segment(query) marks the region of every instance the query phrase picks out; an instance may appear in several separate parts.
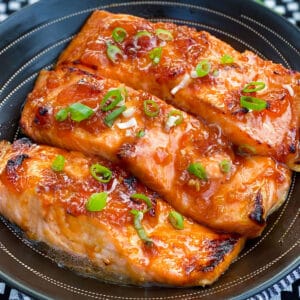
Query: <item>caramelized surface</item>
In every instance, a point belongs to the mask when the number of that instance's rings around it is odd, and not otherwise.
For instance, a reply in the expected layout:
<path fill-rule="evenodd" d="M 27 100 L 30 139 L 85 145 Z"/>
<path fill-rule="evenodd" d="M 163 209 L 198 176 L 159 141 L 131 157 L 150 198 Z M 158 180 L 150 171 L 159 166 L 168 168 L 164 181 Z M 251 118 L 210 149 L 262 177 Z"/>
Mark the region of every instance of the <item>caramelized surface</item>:
<path fill-rule="evenodd" d="M 270 156 L 281 162 L 287 163 L 294 170 L 300 170 L 299 145 L 300 85 L 300 74 L 286 69 L 282 66 L 269 61 L 265 61 L 249 51 L 242 53 L 237 52 L 233 48 L 204 31 L 198 32 L 194 29 L 169 23 L 152 23 L 144 19 L 128 15 L 115 14 L 96 10 L 78 35 L 61 56 L 58 62 L 58 67 L 67 64 L 85 65 L 101 75 L 118 80 L 134 88 L 150 92 L 176 106 L 203 118 L 208 122 L 218 124 L 229 139 L 237 145 L 256 154 Z M 240 106 L 240 95 L 252 96 L 266 100 L 267 108 L 261 111 L 249 111 Z M 206 77 L 191 78 L 191 74 L 195 69 L 197 64 L 206 59 L 211 63 L 211 71 Z M 266 83 L 266 88 L 259 92 L 243 93 L 242 89 L 251 81 L 260 81 Z M 126 30 L 127 35 L 123 42 L 115 42 L 112 37 L 112 32 L 117 26 Z M 116 56 L 116 61 L 112 62 L 107 55 L 107 43 L 117 46 L 122 52 Z M 162 47 L 161 59 L 158 64 L 153 63 L 150 57 L 150 51 L 156 47 Z M 154 32 L 158 29 L 167 29 L 172 35 L 173 39 L 165 41 L 160 39 Z M 234 59 L 234 63 L 222 64 L 221 57 L 226 54 Z M 138 39 L 134 36 L 139 32 L 147 30 L 152 37 L 145 36 Z"/>
<path fill-rule="evenodd" d="M 209 284 L 216 280 L 226 269 L 242 248 L 244 240 L 236 235 L 219 234 L 188 219 L 184 218 L 184 230 L 176 230 L 168 220 L 168 214 L 173 209 L 131 175 L 118 166 L 97 157 L 87 157 L 78 152 L 72 152 L 47 146 L 38 146 L 23 138 L 11 145 L 3 140 L 0 144 L 0 213 L 23 229 L 31 239 L 45 242 L 50 246 L 81 258 L 86 258 L 93 263 L 100 272 L 102 278 L 123 283 L 148 284 L 152 283 L 184 286 Z M 146 209 L 145 203 L 134 201 L 129 197 L 134 193 L 143 193 L 151 199 L 152 209 L 145 213 L 142 224 L 153 244 L 147 245 L 140 239 L 133 225 L 133 215 L 129 212 L 133 209 L 142 210 Z M 100 212 L 88 212 L 85 204 L 93 192 L 108 192 L 107 206 Z M 99 163 L 109 168 L 113 173 L 110 183 L 100 183 L 91 176 L 89 169 L 93 163 Z M 65 165 L 62 172 L 54 172 L 51 166 L 57 155 L 64 155 Z"/>
<path fill-rule="evenodd" d="M 179 125 L 168 127 L 168 115 L 174 108 L 163 101 L 145 92 L 126 88 L 127 92 L 125 103 L 127 109 L 135 109 L 130 117 L 120 116 L 111 128 L 106 125 L 103 120 L 110 112 L 102 112 L 99 105 L 107 91 L 122 86 L 119 82 L 92 75 L 74 68 L 66 68 L 53 71 L 42 71 L 35 88 L 29 96 L 23 111 L 20 124 L 25 133 L 37 141 L 69 149 L 80 150 L 89 154 L 97 154 L 115 161 L 120 161 L 142 181 L 166 199 L 175 209 L 201 223 L 217 229 L 229 232 L 236 232 L 252 237 L 259 235 L 265 226 L 266 217 L 283 202 L 290 184 L 290 171 L 270 158 L 260 157 L 236 157 L 230 146 L 217 127 L 209 126 L 182 111 L 183 122 Z M 64 121 L 60 122 L 55 119 L 57 112 L 75 102 L 82 103 L 94 109 L 94 114 L 86 120 L 79 122 L 71 121 L 70 116 Z M 160 109 L 157 117 L 150 117 L 145 114 L 142 102 L 149 99 L 155 101 Z M 187 171 L 192 163 L 201 163 L 205 170 L 207 178 L 201 179 Z M 120 125 L 125 123 L 130 119 L 134 119 L 137 124 L 127 129 L 119 129 Z M 231 165 L 229 172 L 222 171 L 220 163 L 225 160 Z M 140 129 L 146 133 L 143 137 L 136 137 Z"/>

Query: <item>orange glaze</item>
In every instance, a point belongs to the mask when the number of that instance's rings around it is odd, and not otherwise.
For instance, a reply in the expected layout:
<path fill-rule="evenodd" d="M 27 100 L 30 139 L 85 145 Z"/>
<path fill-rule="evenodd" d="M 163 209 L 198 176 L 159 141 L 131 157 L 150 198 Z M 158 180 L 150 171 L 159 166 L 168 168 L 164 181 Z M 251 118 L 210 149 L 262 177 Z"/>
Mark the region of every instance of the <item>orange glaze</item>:
<path fill-rule="evenodd" d="M 46 242 L 49 246 L 80 258 L 87 258 L 96 268 L 91 270 L 101 270 L 102 279 L 111 280 L 121 283 L 173 285 L 182 286 L 204 285 L 212 283 L 224 272 L 243 246 L 245 240 L 236 235 L 219 234 L 188 219 L 184 218 L 184 230 L 175 230 L 168 220 L 168 215 L 172 208 L 130 174 L 116 165 L 97 157 L 87 157 L 78 152 L 72 152 L 47 146 L 40 146 L 33 144 L 27 139 L 21 139 L 11 145 L 3 140 L 0 144 L 0 213 L 24 230 L 31 239 Z M 145 203 L 134 201 L 129 197 L 134 193 L 143 193 L 151 199 L 152 209 L 144 214 L 142 225 L 153 243 L 147 246 L 138 236 L 133 224 L 131 209 L 146 210 Z M 107 204 L 101 212 L 87 212 L 86 203 L 92 193 L 104 191 L 108 193 Z M 99 163 L 109 168 L 113 174 L 109 183 L 100 183 L 91 176 L 89 169 L 93 163 Z M 63 155 L 65 159 L 64 169 L 60 172 L 53 171 L 51 165 L 57 155 Z"/>
<path fill-rule="evenodd" d="M 127 93 L 125 104 L 128 109 L 135 109 L 130 117 L 120 116 L 110 129 L 104 124 L 103 119 L 107 113 L 97 109 L 107 91 L 121 86 L 119 82 L 95 76 L 74 68 L 64 68 L 54 71 L 42 71 L 33 92 L 29 95 L 22 114 L 20 125 L 24 132 L 38 142 L 47 143 L 69 149 L 80 150 L 89 154 L 97 154 L 115 161 L 119 160 L 143 182 L 162 196 L 180 212 L 210 227 L 229 232 L 236 232 L 252 237 L 259 235 L 265 226 L 266 217 L 284 201 L 290 182 L 290 171 L 270 158 L 261 157 L 245 158 L 235 156 L 229 143 L 222 135 L 218 127 L 209 126 L 182 111 L 182 123 L 174 127 L 169 120 L 169 113 L 175 109 L 163 101 L 147 93 L 126 87 Z M 60 109 L 78 101 L 95 109 L 94 115 L 81 122 L 74 122 L 68 118 L 64 121 L 60 122 L 55 119 L 55 115 Z M 206 171 L 208 180 L 202 180 L 187 171 L 189 165 L 196 162 L 202 164 Z M 144 111 L 143 102 L 150 99 L 156 101 L 160 111 L 156 117 L 148 117 Z M 228 173 L 222 172 L 219 164 L 226 159 L 232 166 Z M 119 129 L 120 124 L 126 123 L 130 118 L 134 118 L 136 125 L 127 129 Z M 146 132 L 144 137 L 136 137 L 139 130 Z"/>
<path fill-rule="evenodd" d="M 225 135 L 234 143 L 239 146 L 249 145 L 254 149 L 256 154 L 271 156 L 281 162 L 287 163 L 293 170 L 300 171 L 299 144 L 300 87 L 300 74 L 286 69 L 282 66 L 269 61 L 265 61 L 249 51 L 241 53 L 204 31 L 198 32 L 194 29 L 169 23 L 152 23 L 144 19 L 128 15 L 114 14 L 103 11 L 95 11 L 81 31 L 61 56 L 58 62 L 58 67 L 68 64 L 84 65 L 92 69 L 100 75 L 119 80 L 134 88 L 147 91 L 183 109 L 203 118 L 210 123 L 220 124 Z M 267 103 L 267 108 L 262 111 L 247 111 L 240 106 L 240 95 L 246 95 L 264 99 Z M 208 75 L 200 78 L 192 78 L 191 74 L 195 69 L 196 65 L 206 58 L 211 63 L 211 70 Z M 258 92 L 247 93 L 241 92 L 245 85 L 253 81 L 263 81 L 266 85 L 266 89 Z M 122 52 L 113 63 L 106 54 L 108 42 L 118 46 Z M 117 27 L 121 27 L 126 30 L 127 36 L 123 42 L 117 44 L 112 37 L 112 30 Z M 162 57 L 158 64 L 153 64 L 148 53 L 155 47 L 162 47 Z M 173 36 L 173 40 L 163 41 L 155 34 L 156 29 L 168 29 Z M 146 30 L 152 34 L 151 38 L 144 36 L 137 40 L 134 36 L 140 30 Z M 228 64 L 221 64 L 221 57 L 226 54 L 234 58 L 234 63 Z M 182 88 L 178 87 L 183 82 Z M 176 87 L 177 91 L 172 90 Z"/>

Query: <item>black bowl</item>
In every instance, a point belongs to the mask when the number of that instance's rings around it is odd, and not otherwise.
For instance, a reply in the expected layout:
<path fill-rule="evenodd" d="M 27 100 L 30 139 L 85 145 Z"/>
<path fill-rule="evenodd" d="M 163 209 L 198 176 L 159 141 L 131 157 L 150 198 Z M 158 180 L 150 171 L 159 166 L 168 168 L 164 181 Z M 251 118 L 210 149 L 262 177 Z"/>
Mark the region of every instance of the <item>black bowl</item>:
<path fill-rule="evenodd" d="M 164 20 L 195 27 L 200 30 L 206 30 L 227 42 L 240 51 L 249 49 L 261 56 L 279 63 L 291 69 L 300 70 L 300 32 L 281 17 L 252 1 L 240 0 L 213 1 L 209 0 L 161 1 L 141 1 L 119 0 L 115 1 L 97 0 L 46 0 L 42 1 L 15 14 L 0 25 L 0 64 L 1 68 L 0 83 L 0 138 L 12 141 L 18 136 L 18 122 L 22 106 L 27 94 L 31 90 L 40 68 L 51 68 L 57 57 L 94 9 L 104 9 L 114 12 L 129 13 L 154 20 Z M 139 299 L 143 298 L 156 299 L 244 299 L 261 291 L 284 276 L 299 264 L 300 226 L 300 202 L 300 175 L 294 174 L 289 196 L 281 209 L 269 218 L 268 226 L 261 237 L 248 242 L 244 251 L 226 273 L 212 287 L 176 289 L 155 287 L 145 288 L 119 286 L 101 282 L 91 278 L 85 278 L 57 266 L 54 261 L 25 240 L 17 229 L 2 218 L 0 225 L 1 232 L 0 247 L 0 274 L 4 279 L 26 292 L 38 298 L 73 299 L 95 298 L 100 299 Z"/>

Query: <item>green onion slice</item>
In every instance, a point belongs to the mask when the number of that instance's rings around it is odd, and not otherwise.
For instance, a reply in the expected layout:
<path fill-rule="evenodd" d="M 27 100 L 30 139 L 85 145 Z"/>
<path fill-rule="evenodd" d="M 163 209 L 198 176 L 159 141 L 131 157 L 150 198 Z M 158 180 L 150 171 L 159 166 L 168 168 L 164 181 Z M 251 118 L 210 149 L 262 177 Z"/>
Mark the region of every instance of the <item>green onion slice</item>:
<path fill-rule="evenodd" d="M 249 96 L 241 96 L 240 99 L 240 103 L 241 107 L 246 108 L 250 110 L 260 111 L 263 110 L 267 107 L 267 103 L 266 101 L 262 99 Z"/>
<path fill-rule="evenodd" d="M 214 77 L 218 77 L 219 75 L 219 70 L 214 70 L 212 74 Z"/>
<path fill-rule="evenodd" d="M 244 87 L 242 91 L 246 93 L 249 93 L 259 91 L 264 89 L 266 85 L 265 84 L 264 82 L 251 82 L 249 83 Z"/>
<path fill-rule="evenodd" d="M 116 107 L 118 103 L 119 103 L 124 99 L 122 93 L 121 89 L 114 89 L 109 91 L 104 95 L 103 99 L 100 104 L 100 107 L 102 111 L 108 111 Z"/>
<path fill-rule="evenodd" d="M 142 225 L 141 221 L 142 221 L 144 215 L 141 211 L 133 209 L 132 211 L 131 209 L 131 214 L 133 214 L 134 218 L 134 227 L 138 234 L 138 235 L 145 244 L 149 246 L 152 245 L 153 241 L 149 238 L 145 230 Z"/>
<path fill-rule="evenodd" d="M 228 173 L 230 171 L 231 167 L 231 162 L 229 160 L 225 159 L 221 161 L 219 165 L 222 172 L 224 173 Z"/>
<path fill-rule="evenodd" d="M 157 64 L 160 62 L 162 54 L 162 47 L 157 47 L 153 49 L 149 52 L 149 56 L 153 63 L 154 64 L 156 65 Z"/>
<path fill-rule="evenodd" d="M 143 130 L 139 130 L 137 134 L 137 137 L 141 138 L 145 136 L 145 131 Z"/>
<path fill-rule="evenodd" d="M 155 32 L 158 38 L 165 41 L 169 41 L 173 40 L 173 36 L 171 32 L 169 30 L 158 28 Z"/>
<path fill-rule="evenodd" d="M 80 122 L 87 119 L 94 114 L 94 111 L 89 107 L 83 104 L 79 103 L 73 103 L 67 108 L 62 109 L 55 115 L 55 119 L 60 122 L 66 120 L 68 116 L 68 114 L 69 112 L 71 116 L 71 120 L 78 122 Z"/>
<path fill-rule="evenodd" d="M 248 153 L 252 154 L 256 154 L 257 152 L 255 148 L 255 147 L 252 146 L 247 144 L 242 144 L 244 145 L 240 145 L 238 148 L 238 152 L 241 154 Z"/>
<path fill-rule="evenodd" d="M 181 111 L 175 110 L 171 110 L 168 114 L 168 119 L 172 116 L 179 116 L 179 118 L 174 122 L 175 126 L 180 125 L 183 121 L 183 115 Z"/>
<path fill-rule="evenodd" d="M 144 112 L 147 116 L 152 117 L 156 117 L 159 113 L 160 109 L 158 104 L 155 101 L 151 100 L 145 100 L 143 103 Z"/>
<path fill-rule="evenodd" d="M 207 180 L 207 175 L 206 171 L 204 167 L 201 163 L 195 162 L 197 163 L 191 163 L 188 167 L 188 169 L 187 169 L 189 173 L 194 175 L 200 179 Z"/>
<path fill-rule="evenodd" d="M 53 171 L 58 172 L 59 172 L 63 171 L 65 163 L 65 157 L 62 155 L 57 155 L 53 162 L 51 167 Z"/>
<path fill-rule="evenodd" d="M 104 183 L 108 183 L 111 180 L 112 176 L 112 171 L 109 169 L 105 167 L 100 164 L 93 164 L 90 168 L 90 172 L 94 179 L 95 179 L 100 182 Z"/>
<path fill-rule="evenodd" d="M 121 94 L 124 100 L 126 98 L 128 94 L 127 90 L 125 86 L 121 86 L 117 89 L 119 89 Z"/>
<path fill-rule="evenodd" d="M 169 213 L 168 218 L 173 227 L 180 230 L 184 229 L 184 220 L 183 216 L 179 213 L 173 210 Z"/>
<path fill-rule="evenodd" d="M 118 117 L 118 116 L 122 114 L 122 112 L 124 112 L 127 108 L 126 106 L 122 106 L 118 108 L 113 111 L 105 117 L 104 122 L 108 127 L 112 127 L 113 125 L 113 124 Z"/>
<path fill-rule="evenodd" d="M 120 55 L 122 56 L 122 51 L 116 46 L 109 43 L 107 45 L 107 55 L 110 60 L 114 63 L 116 63 L 117 59 L 117 56 Z"/>
<path fill-rule="evenodd" d="M 60 122 L 65 121 L 67 119 L 69 110 L 65 108 L 60 110 L 56 113 L 55 118 L 56 120 Z"/>
<path fill-rule="evenodd" d="M 133 194 L 129 197 L 133 199 L 138 199 L 144 201 L 147 205 L 148 209 L 152 208 L 152 203 L 150 199 L 145 195 L 143 194 L 142 194 L 137 193 Z"/>
<path fill-rule="evenodd" d="M 79 103 L 75 103 L 71 105 L 70 105 L 68 109 L 70 113 L 72 121 L 80 122 L 87 119 L 92 115 L 94 114 L 94 111 L 89 107 L 83 104 Z"/>
<path fill-rule="evenodd" d="M 116 27 L 112 32 L 112 36 L 114 40 L 115 41 L 120 43 L 123 42 L 127 35 L 127 33 L 125 29 L 121 27 Z"/>
<path fill-rule="evenodd" d="M 143 31 L 138 31 L 136 35 L 135 34 L 134 38 L 138 39 L 142 37 L 147 37 L 151 38 L 152 36 L 153 35 L 149 32 L 145 30 L 141 30 Z"/>
<path fill-rule="evenodd" d="M 195 70 L 197 75 L 197 77 L 203 77 L 209 74 L 211 67 L 211 65 L 209 61 L 208 60 L 204 60 L 202 61 L 197 65 Z"/>
<path fill-rule="evenodd" d="M 86 209 L 91 212 L 96 212 L 100 211 L 104 209 L 107 203 L 107 198 L 108 194 L 105 192 L 101 192 L 99 193 L 95 193 L 90 196 L 86 204 Z"/>
<path fill-rule="evenodd" d="M 224 54 L 221 58 L 221 63 L 224 64 L 230 64 L 234 63 L 234 58 L 231 56 L 227 54 Z"/>

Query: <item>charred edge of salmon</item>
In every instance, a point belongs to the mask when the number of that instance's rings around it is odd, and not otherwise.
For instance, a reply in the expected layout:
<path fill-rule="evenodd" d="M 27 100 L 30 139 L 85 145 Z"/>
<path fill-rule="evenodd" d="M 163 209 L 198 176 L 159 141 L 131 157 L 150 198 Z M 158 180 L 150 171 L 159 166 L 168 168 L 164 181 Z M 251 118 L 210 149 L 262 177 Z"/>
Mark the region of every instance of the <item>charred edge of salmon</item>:
<path fill-rule="evenodd" d="M 8 160 L 7 163 L 7 169 L 10 173 L 10 171 L 14 171 L 19 167 L 21 166 L 24 160 L 29 158 L 29 155 L 25 154 L 20 154 L 13 157 L 13 158 Z"/>
<path fill-rule="evenodd" d="M 287 163 L 288 167 L 294 171 L 299 172 L 300 172 L 300 140 L 296 141 L 295 142 L 295 143 L 290 145 L 289 149 L 290 151 L 290 153 L 296 153 L 296 158 L 294 158 L 290 159 Z M 299 132 L 299 137 L 300 135 L 300 128 L 298 128 Z"/>
<path fill-rule="evenodd" d="M 208 242 L 208 247 L 211 251 L 213 255 L 210 260 L 206 267 L 202 267 L 200 271 L 205 272 L 209 272 L 211 271 L 223 261 L 227 254 L 231 252 L 238 241 L 240 237 L 240 236 L 236 234 L 235 236 L 228 239 L 229 238 L 223 238 L 212 240 Z"/>
<path fill-rule="evenodd" d="M 91 76 L 98 79 L 102 79 L 105 78 L 101 76 L 94 71 L 98 70 L 94 67 L 92 67 L 85 65 L 82 63 L 78 61 L 73 61 L 75 62 L 64 62 L 57 66 L 56 65 L 56 70 L 68 71 L 72 73 L 75 73 L 79 75 L 84 75 Z"/>
<path fill-rule="evenodd" d="M 38 107 L 34 118 L 33 120 L 34 124 L 39 125 L 45 125 L 46 121 L 47 123 L 49 112 L 49 108 L 45 106 L 42 106 Z"/>
<path fill-rule="evenodd" d="M 11 182 L 16 182 L 19 178 L 18 171 L 22 166 L 22 165 L 25 160 L 30 158 L 28 154 L 24 153 L 25 154 L 19 154 L 14 156 L 10 159 L 8 160 L 6 164 L 5 171 L 8 177 Z"/>
<path fill-rule="evenodd" d="M 25 146 L 29 147 L 33 145 L 33 144 L 32 140 L 27 137 L 24 137 L 19 139 L 12 144 L 15 146 Z"/>
<path fill-rule="evenodd" d="M 72 73 L 74 73 L 78 74 L 91 76 L 95 78 L 97 78 L 101 76 L 97 76 L 91 69 L 83 67 L 82 65 L 82 68 L 78 67 L 78 65 L 73 66 L 68 64 L 69 65 L 64 65 L 64 66 L 60 68 L 64 71 L 66 70 Z"/>
<path fill-rule="evenodd" d="M 263 204 L 263 197 L 261 191 L 259 190 L 256 195 L 254 201 L 254 207 L 253 211 L 249 214 L 249 218 L 257 224 L 261 226 L 263 226 L 266 224 L 266 220 L 264 218 L 264 208 L 262 202 Z"/>
<path fill-rule="evenodd" d="M 134 191 L 136 190 L 137 182 L 137 181 L 136 177 L 132 176 L 125 178 L 123 181 L 126 186 L 130 191 Z"/>

